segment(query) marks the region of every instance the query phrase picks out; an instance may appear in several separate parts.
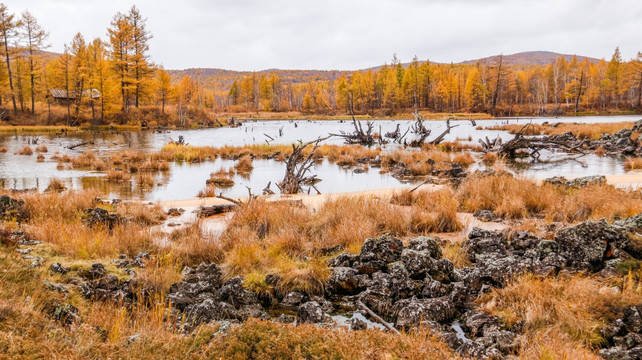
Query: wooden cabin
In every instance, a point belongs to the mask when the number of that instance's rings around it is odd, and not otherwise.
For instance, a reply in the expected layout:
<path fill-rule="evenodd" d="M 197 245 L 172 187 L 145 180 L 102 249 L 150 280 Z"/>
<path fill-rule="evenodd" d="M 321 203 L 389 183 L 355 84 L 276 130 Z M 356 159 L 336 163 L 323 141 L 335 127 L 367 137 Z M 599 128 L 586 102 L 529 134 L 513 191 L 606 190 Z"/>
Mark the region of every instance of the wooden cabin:
<path fill-rule="evenodd" d="M 73 102 L 77 100 L 79 95 L 79 91 L 69 91 L 62 89 L 49 89 L 49 93 L 48 96 L 54 100 L 64 104 Z M 93 99 L 91 100 L 99 99 L 101 95 L 99 89 L 90 89 L 82 91 L 82 98 L 85 99 Z"/>

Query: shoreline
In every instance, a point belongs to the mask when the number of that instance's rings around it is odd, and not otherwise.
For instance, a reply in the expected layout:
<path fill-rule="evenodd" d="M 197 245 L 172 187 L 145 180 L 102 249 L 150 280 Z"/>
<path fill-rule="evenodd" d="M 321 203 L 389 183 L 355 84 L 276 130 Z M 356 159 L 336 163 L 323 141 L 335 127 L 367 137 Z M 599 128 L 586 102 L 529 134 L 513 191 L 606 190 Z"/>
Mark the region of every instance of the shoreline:
<path fill-rule="evenodd" d="M 153 131 L 162 130 L 177 131 L 196 130 L 220 128 L 220 126 L 191 128 L 167 127 L 142 127 L 136 124 L 128 125 L 120 125 L 116 124 L 104 125 L 71 126 L 63 125 L 31 125 L 7 124 L 0 126 L 0 134 L 30 133 L 29 134 L 93 132 L 124 131 Z M 540 116 L 534 115 L 501 116 L 495 117 L 485 113 L 423 113 L 425 122 L 444 121 L 450 118 L 455 121 L 466 121 L 473 120 L 477 121 L 494 120 L 529 119 L 551 119 L 606 116 L 616 117 L 621 116 L 642 116 L 642 113 L 632 113 L 626 112 L 612 113 L 608 112 L 602 113 L 595 113 L 571 114 Z M 263 121 L 267 122 L 276 121 L 352 121 L 351 115 L 306 115 L 302 114 L 277 116 L 267 115 L 227 114 L 217 116 L 245 122 Z M 355 115 L 356 120 L 371 121 L 414 121 L 412 113 L 402 113 L 392 116 Z"/>

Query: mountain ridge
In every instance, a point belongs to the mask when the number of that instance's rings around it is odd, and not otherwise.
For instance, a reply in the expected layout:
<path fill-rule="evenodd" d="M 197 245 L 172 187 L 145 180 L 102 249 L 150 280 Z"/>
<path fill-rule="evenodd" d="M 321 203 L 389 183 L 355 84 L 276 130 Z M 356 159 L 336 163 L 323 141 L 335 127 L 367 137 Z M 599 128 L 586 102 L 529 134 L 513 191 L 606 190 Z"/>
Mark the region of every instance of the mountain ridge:
<path fill-rule="evenodd" d="M 356 71 L 371 70 L 379 70 L 383 65 L 368 68 L 355 70 L 323 70 L 309 69 L 305 70 L 301 69 L 275 69 L 275 68 L 253 71 L 232 70 L 219 68 L 213 68 L 203 67 L 199 68 L 175 69 L 167 70 L 172 73 L 176 73 L 180 72 L 186 75 L 195 76 L 205 75 L 206 76 L 245 75 L 255 73 L 303 73 L 308 72 L 310 76 L 319 75 L 324 77 L 330 74 L 332 78 L 340 76 L 341 73 L 348 73 Z M 574 55 L 580 62 L 587 58 L 589 62 L 598 63 L 600 59 L 582 55 L 568 54 L 539 50 L 541 51 L 528 51 L 505 55 L 502 55 L 504 64 L 511 65 L 546 65 L 552 63 L 559 57 L 563 57 L 570 62 Z M 478 62 L 482 63 L 491 64 L 500 54 L 491 56 L 457 62 L 452 63 L 456 65 L 472 65 Z M 405 68 L 412 63 L 408 62 L 402 64 Z M 426 61 L 420 61 L 421 64 Z"/>

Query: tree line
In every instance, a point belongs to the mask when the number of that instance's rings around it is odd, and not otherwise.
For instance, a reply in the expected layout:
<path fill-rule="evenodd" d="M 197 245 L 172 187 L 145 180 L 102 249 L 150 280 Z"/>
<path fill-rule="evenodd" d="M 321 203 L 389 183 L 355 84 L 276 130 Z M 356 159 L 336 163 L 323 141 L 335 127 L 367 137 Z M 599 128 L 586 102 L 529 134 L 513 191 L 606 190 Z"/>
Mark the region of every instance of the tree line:
<path fill-rule="evenodd" d="M 376 69 L 340 73 L 304 71 L 287 74 L 283 71 L 246 73 L 221 72 L 225 75 L 195 76 L 178 76 L 153 63 L 149 55 L 149 42 L 152 37 L 146 26 L 146 20 L 134 5 L 128 12 L 115 14 L 107 28 L 105 37 L 87 40 L 78 32 L 60 54 L 48 52 L 48 33 L 28 11 L 18 15 L 12 14 L 4 4 L 0 4 L 0 110 L 0 120 L 20 119 L 42 123 L 65 123 L 73 125 L 86 121 L 96 124 L 113 122 L 188 125 L 214 121 L 217 116 L 231 113 L 296 111 L 313 114 L 345 114 L 351 106 L 356 113 L 387 116 L 419 109 L 436 112 L 485 112 L 495 115 L 538 115 L 588 111 L 642 111 L 642 52 L 629 61 L 623 61 L 618 48 L 609 61 L 592 62 L 574 57 L 568 62 L 563 56 L 548 65 L 508 65 L 500 55 L 490 62 L 479 62 L 473 65 L 433 63 L 416 58 L 405 66 L 395 55 L 390 63 Z"/>
<path fill-rule="evenodd" d="M 390 115 L 416 108 L 437 112 L 485 112 L 495 115 L 545 115 L 571 113 L 586 111 L 642 111 L 642 53 L 638 53 L 636 58 L 627 62 L 623 61 L 617 47 L 610 61 L 593 62 L 586 58 L 580 61 L 575 55 L 569 62 L 562 55 L 549 65 L 507 65 L 501 55 L 488 62 L 478 62 L 473 65 L 432 63 L 428 61 L 421 62 L 415 57 L 411 63 L 405 66 L 394 56 L 390 64 L 385 65 L 378 69 L 345 73 L 340 78 L 330 81 L 312 81 L 297 83 L 284 83 L 275 74 L 251 74 L 233 82 L 228 93 L 221 106 L 235 105 L 248 110 L 277 111 L 296 110 L 313 113 L 346 113 L 352 100 L 356 113 Z"/>

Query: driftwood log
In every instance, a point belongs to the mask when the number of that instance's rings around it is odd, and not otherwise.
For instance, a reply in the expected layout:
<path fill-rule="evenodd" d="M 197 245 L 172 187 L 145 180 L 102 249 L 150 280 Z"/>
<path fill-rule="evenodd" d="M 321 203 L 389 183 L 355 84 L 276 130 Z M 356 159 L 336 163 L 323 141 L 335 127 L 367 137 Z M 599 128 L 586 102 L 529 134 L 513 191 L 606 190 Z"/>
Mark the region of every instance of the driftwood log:
<path fill-rule="evenodd" d="M 370 316 L 385 327 L 387 329 L 395 333 L 396 334 L 400 335 L 400 332 L 384 320 L 365 305 L 362 301 L 358 300 L 357 299 L 356 305 L 363 310 Z"/>
<path fill-rule="evenodd" d="M 201 206 L 196 212 L 198 217 L 201 218 L 209 217 L 215 215 L 228 212 L 233 210 L 239 205 L 232 203 L 228 204 L 219 204 L 208 206 Z"/>
<path fill-rule="evenodd" d="M 487 136 L 485 140 L 479 139 L 483 152 L 493 152 L 508 157 L 515 157 L 519 155 L 526 155 L 538 161 L 542 151 L 586 154 L 583 148 L 584 141 L 580 140 L 573 136 L 556 135 L 550 136 L 525 136 L 524 133 L 532 124 L 527 124 L 515 134 L 514 138 L 504 143 L 499 137 L 490 141 Z"/>

